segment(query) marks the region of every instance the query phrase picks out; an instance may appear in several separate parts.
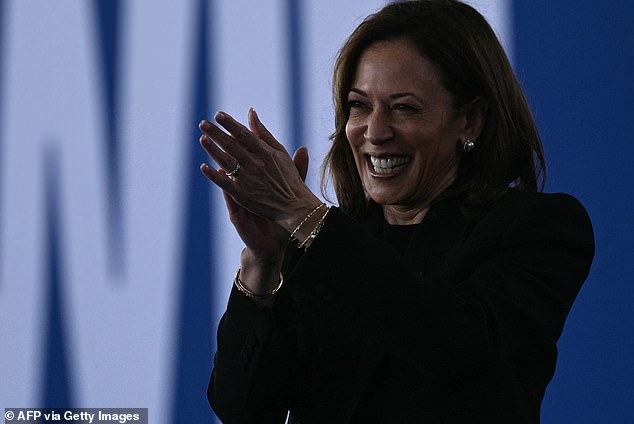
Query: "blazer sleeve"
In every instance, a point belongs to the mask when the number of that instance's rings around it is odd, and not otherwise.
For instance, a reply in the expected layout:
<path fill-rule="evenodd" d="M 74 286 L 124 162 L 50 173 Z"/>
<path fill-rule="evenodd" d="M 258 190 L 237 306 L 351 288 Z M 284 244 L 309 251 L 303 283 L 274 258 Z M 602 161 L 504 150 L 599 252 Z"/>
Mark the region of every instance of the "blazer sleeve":
<path fill-rule="evenodd" d="M 284 423 L 289 407 L 288 392 L 290 375 L 293 369 L 288 365 L 294 363 L 294 322 L 292 302 L 288 289 L 284 287 L 277 292 L 274 306 L 261 310 L 248 298 L 233 287 L 230 296 L 227 309 L 219 324 L 217 340 L 217 349 L 214 359 L 214 366 L 207 393 L 210 404 L 223 423 Z"/>

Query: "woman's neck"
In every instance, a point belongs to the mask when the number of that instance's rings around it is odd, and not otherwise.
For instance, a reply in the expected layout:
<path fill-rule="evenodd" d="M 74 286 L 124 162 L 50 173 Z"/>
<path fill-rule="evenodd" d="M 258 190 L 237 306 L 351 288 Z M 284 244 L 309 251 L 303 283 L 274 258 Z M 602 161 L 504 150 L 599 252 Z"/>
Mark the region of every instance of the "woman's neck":
<path fill-rule="evenodd" d="M 384 205 L 382 208 L 384 217 L 388 224 L 395 225 L 411 225 L 420 223 L 428 212 L 429 206 L 414 208 L 395 205 Z"/>

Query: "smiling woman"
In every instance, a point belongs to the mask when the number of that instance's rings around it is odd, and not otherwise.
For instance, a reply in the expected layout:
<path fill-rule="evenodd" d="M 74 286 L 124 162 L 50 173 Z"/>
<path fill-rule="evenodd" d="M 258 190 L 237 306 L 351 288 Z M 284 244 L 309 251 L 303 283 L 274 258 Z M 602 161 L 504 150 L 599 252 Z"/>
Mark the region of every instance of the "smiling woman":
<path fill-rule="evenodd" d="M 405 38 L 373 43 L 361 54 L 348 99 L 349 115 L 346 126 L 346 136 L 352 149 L 359 176 L 369 197 L 383 206 L 384 217 L 389 224 L 417 224 L 422 220 L 433 199 L 450 186 L 456 178 L 462 145 L 479 137 L 485 112 L 480 101 L 475 108 L 456 110 L 452 96 L 442 84 L 439 73 L 434 64 L 422 56 L 412 42 Z"/>
<path fill-rule="evenodd" d="M 218 346 L 208 394 L 211 405 L 224 422 L 283 423 L 290 410 L 289 422 L 316 423 L 381 422 L 539 422 L 541 398 L 555 370 L 557 341 L 575 297 L 588 272 L 594 251 L 592 227 L 583 207 L 570 195 L 538 193 L 538 182 L 544 163 L 540 141 L 527 103 L 502 48 L 485 20 L 471 7 L 454 0 L 395 2 L 367 18 L 352 34 L 339 54 L 334 73 L 335 130 L 323 170 L 333 181 L 340 207 L 328 207 L 304 184 L 309 154 L 301 147 L 292 158 L 251 109 L 246 127 L 223 112 L 200 124 L 202 146 L 221 169 L 204 164 L 200 170 L 223 191 L 231 220 L 245 245 L 225 315 L 218 328 Z"/>

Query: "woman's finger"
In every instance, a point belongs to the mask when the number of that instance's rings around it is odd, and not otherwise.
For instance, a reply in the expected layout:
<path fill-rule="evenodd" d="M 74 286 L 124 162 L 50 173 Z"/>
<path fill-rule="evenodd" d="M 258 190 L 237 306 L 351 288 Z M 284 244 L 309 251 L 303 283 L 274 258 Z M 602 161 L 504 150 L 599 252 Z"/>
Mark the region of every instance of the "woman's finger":
<path fill-rule="evenodd" d="M 199 125 L 199 129 L 214 143 L 221 147 L 226 152 L 239 161 L 243 161 L 246 157 L 250 156 L 243 146 L 239 143 L 230 135 L 226 133 L 208 120 L 202 120 Z"/>
<path fill-rule="evenodd" d="M 212 167 L 206 163 L 200 164 L 200 169 L 203 174 L 204 175 L 215 184 L 224 191 L 231 194 L 237 190 L 237 185 L 231 178 L 227 176 L 225 170 L 217 170 Z"/>
<path fill-rule="evenodd" d="M 215 121 L 224 128 L 243 146 L 248 150 L 254 152 L 258 152 L 262 150 L 263 144 L 261 140 L 248 128 L 240 123 L 227 113 L 224 112 L 220 112 L 215 115 Z"/>
<path fill-rule="evenodd" d="M 207 135 L 203 134 L 199 140 L 200 144 L 207 153 L 226 173 L 230 173 L 235 170 L 238 165 L 238 161 L 233 157 L 218 147 Z"/>
<path fill-rule="evenodd" d="M 260 120 L 259 117 L 254 109 L 250 107 L 248 114 L 248 121 L 250 129 L 262 140 L 275 149 L 285 151 L 284 146 L 280 143 L 277 140 L 264 125 Z"/>
<path fill-rule="evenodd" d="M 305 181 L 307 174 L 309 162 L 308 149 L 302 146 L 295 152 L 293 156 L 293 160 L 294 164 L 300 175 L 302 181 Z"/>

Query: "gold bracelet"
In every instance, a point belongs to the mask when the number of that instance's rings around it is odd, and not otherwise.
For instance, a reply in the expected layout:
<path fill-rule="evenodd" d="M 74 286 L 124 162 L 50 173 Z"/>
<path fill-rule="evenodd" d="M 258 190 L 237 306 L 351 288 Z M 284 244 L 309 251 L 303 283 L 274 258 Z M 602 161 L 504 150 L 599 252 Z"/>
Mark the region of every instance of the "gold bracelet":
<path fill-rule="evenodd" d="M 324 206 L 326 206 L 326 204 L 325 203 L 321 203 L 311 211 L 306 216 L 295 228 L 290 235 L 289 240 L 290 241 L 296 240 L 295 236 L 302 226 L 304 224 L 311 218 L 314 213 L 315 213 Z"/>
<path fill-rule="evenodd" d="M 317 236 L 321 230 L 330 211 L 330 208 L 327 208 L 326 211 L 317 224 L 310 233 L 307 238 L 298 245 L 298 249 L 305 248 L 305 252 Z"/>
<path fill-rule="evenodd" d="M 280 274 L 279 282 L 278 286 L 269 293 L 261 294 L 256 293 L 248 289 L 244 286 L 242 281 L 240 278 L 240 268 L 238 268 L 234 279 L 234 284 L 237 290 L 249 297 L 257 299 L 263 299 L 267 298 L 276 294 L 282 286 L 284 281 L 283 282 L 283 277 L 281 273 Z"/>

